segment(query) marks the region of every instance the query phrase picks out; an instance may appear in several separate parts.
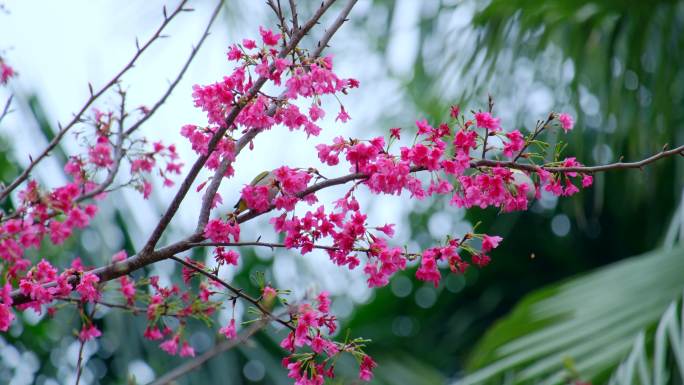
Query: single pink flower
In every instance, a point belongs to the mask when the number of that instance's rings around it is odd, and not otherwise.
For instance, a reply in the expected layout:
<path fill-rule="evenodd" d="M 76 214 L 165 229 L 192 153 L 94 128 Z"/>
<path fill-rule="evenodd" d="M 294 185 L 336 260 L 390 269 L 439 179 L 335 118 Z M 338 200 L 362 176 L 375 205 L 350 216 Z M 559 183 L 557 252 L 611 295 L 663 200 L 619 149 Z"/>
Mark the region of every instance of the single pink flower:
<path fill-rule="evenodd" d="M 486 253 L 487 252 L 497 247 L 498 247 L 499 243 L 503 240 L 503 238 L 499 236 L 490 236 L 485 234 L 483 237 L 482 244 L 482 251 Z"/>
<path fill-rule="evenodd" d="M 495 118 L 488 112 L 480 112 L 475 114 L 475 117 L 478 127 L 485 128 L 493 132 L 497 132 L 501 129 L 500 124 L 500 118 Z"/>
<path fill-rule="evenodd" d="M 184 341 L 180 350 L 180 356 L 183 357 L 193 357 L 195 356 L 195 352 L 193 348 L 189 345 L 187 341 Z"/>
<path fill-rule="evenodd" d="M 82 341 L 87 341 L 98 337 L 102 335 L 99 329 L 92 324 L 91 323 L 88 327 L 84 325 L 82 329 L 79 334 L 79 339 Z"/>
<path fill-rule="evenodd" d="M 236 330 L 235 319 L 231 319 L 231 320 L 227 326 L 222 327 L 219 331 L 222 334 L 227 338 L 229 339 L 233 339 L 237 338 L 237 334 Z"/>
<path fill-rule="evenodd" d="M 160 348 L 166 352 L 171 355 L 175 355 L 177 353 L 178 349 L 179 336 L 177 335 L 172 338 L 160 344 Z"/>
<path fill-rule="evenodd" d="M 561 126 L 566 133 L 572 129 L 574 125 L 574 122 L 573 117 L 566 113 L 560 113 L 558 116 L 558 121 L 560 122 Z"/>
<path fill-rule="evenodd" d="M 347 113 L 344 107 L 342 107 L 336 119 L 337 122 L 339 120 L 345 123 L 352 118 Z"/>
<path fill-rule="evenodd" d="M 260 26 L 259 29 L 260 34 L 264 43 L 264 44 L 268 45 L 273 46 L 277 45 L 282 35 L 280 34 L 275 34 L 272 30 L 268 29 L 266 29 Z"/>
<path fill-rule="evenodd" d="M 273 288 L 270 286 L 265 286 L 262 294 L 263 298 L 267 300 L 271 300 L 277 297 L 277 291 Z"/>

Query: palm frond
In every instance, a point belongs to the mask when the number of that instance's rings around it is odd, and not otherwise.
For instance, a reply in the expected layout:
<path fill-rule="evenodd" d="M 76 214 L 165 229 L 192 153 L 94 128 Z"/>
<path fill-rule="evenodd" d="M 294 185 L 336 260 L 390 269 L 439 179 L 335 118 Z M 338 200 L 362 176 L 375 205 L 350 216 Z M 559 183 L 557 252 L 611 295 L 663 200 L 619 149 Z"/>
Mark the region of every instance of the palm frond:
<path fill-rule="evenodd" d="M 665 384 L 672 378 L 670 368 L 676 369 L 680 377 L 684 374 L 684 341 L 682 337 L 684 333 L 684 306 L 679 317 L 677 311 L 677 303 L 673 301 L 662 316 L 656 329 L 651 356 L 646 348 L 646 332 L 640 332 L 634 342 L 631 352 L 624 361 L 620 364 L 611 377 L 608 385 L 636 385 Z M 673 362 L 666 362 L 669 352 Z"/>
<path fill-rule="evenodd" d="M 663 314 L 684 288 L 684 278 L 680 275 L 684 265 L 684 249 L 676 248 L 668 251 L 660 250 L 618 262 L 585 275 L 535 292 L 527 297 L 503 320 L 494 326 L 476 348 L 467 367 L 469 374 L 454 383 L 459 385 L 509 382 L 513 384 L 564 384 L 571 377 L 574 369 L 584 379 L 590 379 L 594 382 L 607 380 L 618 363 L 626 357 L 640 333 L 653 328 Z"/>

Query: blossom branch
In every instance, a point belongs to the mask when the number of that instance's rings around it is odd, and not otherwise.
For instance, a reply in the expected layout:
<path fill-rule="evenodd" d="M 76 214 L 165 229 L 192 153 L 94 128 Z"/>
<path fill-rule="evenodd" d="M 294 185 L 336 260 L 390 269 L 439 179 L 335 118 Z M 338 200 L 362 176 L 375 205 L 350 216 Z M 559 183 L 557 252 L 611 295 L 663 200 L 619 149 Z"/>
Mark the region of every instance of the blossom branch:
<path fill-rule="evenodd" d="M 574 166 L 570 167 L 554 166 L 550 164 L 539 166 L 528 164 L 524 164 L 508 161 L 502 161 L 482 160 L 471 162 L 471 167 L 479 167 L 484 166 L 497 167 L 495 166 L 512 168 L 532 172 L 538 171 L 540 168 L 550 172 L 567 173 L 571 172 L 588 173 L 604 172 L 613 170 L 624 169 L 641 169 L 645 166 L 660 159 L 675 155 L 680 155 L 684 156 L 684 145 L 668 150 L 663 149 L 662 151 L 639 161 L 631 162 L 617 162 L 603 165 L 591 166 Z"/>
<path fill-rule="evenodd" d="M 178 253 L 186 251 L 193 247 L 205 238 L 200 234 L 194 234 L 186 238 L 148 254 L 139 253 L 121 262 L 101 267 L 90 272 L 98 276 L 101 282 L 111 280 L 130 273 L 151 264 L 171 257 Z M 567 167 L 553 166 L 540 166 L 529 164 L 522 164 L 508 161 L 486 160 L 481 159 L 472 161 L 469 165 L 474 168 L 481 167 L 505 167 L 532 172 L 536 172 L 541 168 L 550 172 L 577 172 L 586 173 L 605 172 L 611 170 L 641 168 L 660 159 L 678 154 L 684 156 L 684 145 L 670 150 L 665 150 L 652 156 L 636 162 L 618 162 L 604 165 L 594 166 Z M 329 187 L 346 184 L 352 181 L 364 180 L 368 178 L 367 174 L 353 173 L 339 177 L 327 179 L 312 185 L 296 195 L 300 198 Z M 268 210 L 262 212 L 248 211 L 243 213 L 236 218 L 237 223 L 243 223 L 272 211 L 275 207 L 271 205 Z M 14 304 L 18 305 L 30 302 L 30 298 L 16 290 L 11 293 Z M 68 282 L 75 286 L 78 282 L 78 276 L 73 276 Z M 413 166 L 411 172 L 425 171 L 425 168 Z M 55 287 L 55 282 L 43 285 L 47 287 Z"/>
<path fill-rule="evenodd" d="M 489 160 L 485 159 L 474 160 L 470 162 L 470 168 L 489 167 L 502 167 L 521 170 L 531 172 L 536 172 L 542 169 L 550 172 L 565 173 L 571 172 L 588 173 L 604 172 L 612 170 L 641 168 L 660 159 L 678 154 L 684 156 L 684 145 L 670 150 L 664 150 L 660 152 L 642 160 L 633 162 L 619 162 L 596 166 L 575 166 L 569 167 L 546 165 L 539 166 L 532 164 L 523 164 L 512 161 Z M 308 195 L 329 187 L 346 184 L 352 181 L 363 180 L 368 179 L 369 175 L 362 173 L 353 173 L 339 177 L 327 179 L 312 185 L 296 195 L 300 199 Z M 271 211 L 275 208 L 275 205 L 270 205 L 268 210 L 262 212 L 250 211 L 245 212 L 238 216 L 236 220 L 238 223 L 242 223 Z M 424 167 L 412 166 L 409 172 L 414 173 L 428 170 Z"/>
<path fill-rule="evenodd" d="M 164 6 L 164 19 L 162 23 L 151 37 L 141 46 L 136 42 L 136 52 L 130 61 L 108 82 L 95 93 L 89 84 L 90 96 L 85 103 L 68 124 L 63 127 L 59 124 L 59 130 L 40 155 L 32 160 L 22 173 L 0 192 L 0 202 L 4 201 L 9 195 L 13 191 L 22 183 L 27 180 L 33 168 L 45 158 L 46 158 L 62 139 L 66 133 L 78 123 L 82 122 L 82 116 L 95 101 L 112 87 L 120 81 L 121 77 L 131 69 L 143 52 L 157 40 L 163 36 L 162 33 L 171 21 L 180 13 L 190 11 L 191 10 L 184 7 L 188 0 L 182 0 L 174 10 L 168 15 Z"/>
<path fill-rule="evenodd" d="M 248 242 L 205 242 L 189 243 L 190 248 L 191 247 L 250 247 L 248 246 L 264 247 L 272 249 L 279 248 L 288 248 L 288 246 L 283 243 L 277 243 L 254 241 Z M 329 250 L 334 251 L 339 250 L 339 248 L 333 246 L 327 245 L 313 245 L 312 247 L 315 249 Z M 358 248 L 360 249 L 355 249 L 355 251 L 369 251 L 366 249 Z"/>
<path fill-rule="evenodd" d="M 233 124 L 238 115 L 246 103 L 242 102 L 235 105 L 227 116 L 223 125 L 212 137 L 208 144 L 206 153 L 200 156 L 193 165 L 170 204 L 145 244 L 142 251 L 137 257 L 143 260 L 149 258 L 163 233 L 179 208 L 187 193 L 212 153 L 216 148 L 219 142 Z M 289 44 L 279 52 L 279 57 L 284 58 L 296 47 L 299 42 L 314 26 L 335 0 L 326 0 L 303 27 L 291 37 Z M 235 156 L 261 131 L 253 129 L 242 136 L 236 145 Z M 266 82 L 266 77 L 259 77 L 252 86 L 243 100 L 250 100 L 256 96 L 261 88 Z M 214 196 L 210 196 L 206 201 L 212 202 Z M 212 183 L 220 183 L 220 181 L 212 181 Z M 194 238 L 200 237 L 197 233 Z"/>
<path fill-rule="evenodd" d="M 108 169 L 107 175 L 104 181 L 95 189 L 76 198 L 76 202 L 80 202 L 91 198 L 105 191 L 113 182 L 119 170 L 122 161 L 125 154 L 123 150 L 123 142 L 128 135 L 124 133 L 124 121 L 126 116 L 125 107 L 126 94 L 123 90 L 119 89 L 119 94 L 121 98 L 118 127 L 117 138 L 114 148 L 114 159 L 112 167 Z"/>
<path fill-rule="evenodd" d="M 207 224 L 216 193 L 228 168 L 232 162 L 229 158 L 224 158 L 212 177 L 212 181 L 208 187 L 203 199 L 203 203 L 200 210 L 196 232 L 200 235 Z M 338 16 L 335 21 L 326 31 L 325 35 L 322 40 L 318 42 L 318 46 L 311 58 L 318 58 L 326 47 L 332 37 L 346 20 L 348 15 L 358 0 L 350 0 Z M 236 157 L 245 145 L 251 141 L 261 131 L 257 130 L 251 130 L 238 141 L 236 148 Z M 282 93 L 269 107 L 266 115 L 271 116 L 275 114 L 277 106 L 277 101 L 284 97 Z M 294 4 L 291 4 L 292 11 L 295 12 Z M 272 6 L 275 12 L 275 5 Z"/>
<path fill-rule="evenodd" d="M 189 243 L 190 248 L 201 247 L 264 247 L 272 249 L 281 248 L 290 249 L 292 248 L 283 243 L 263 242 L 258 241 L 244 242 L 205 242 Z M 309 246 L 316 249 L 331 251 L 340 251 L 341 248 L 330 245 L 324 245 L 314 244 Z M 366 253 L 371 253 L 371 248 L 356 247 L 351 249 L 351 251 Z M 403 254 L 409 258 L 414 258 L 420 254 L 405 252 Z"/>
<path fill-rule="evenodd" d="M 169 257 L 169 258 L 203 275 L 211 280 L 220 284 L 232 292 L 235 296 L 243 299 L 255 306 L 267 319 L 275 321 L 288 328 L 294 331 L 294 327 L 290 323 L 275 316 L 260 303 L 258 299 L 256 299 L 245 293 L 243 289 L 234 286 L 224 281 L 216 275 L 211 273 L 196 265 L 174 255 Z"/>

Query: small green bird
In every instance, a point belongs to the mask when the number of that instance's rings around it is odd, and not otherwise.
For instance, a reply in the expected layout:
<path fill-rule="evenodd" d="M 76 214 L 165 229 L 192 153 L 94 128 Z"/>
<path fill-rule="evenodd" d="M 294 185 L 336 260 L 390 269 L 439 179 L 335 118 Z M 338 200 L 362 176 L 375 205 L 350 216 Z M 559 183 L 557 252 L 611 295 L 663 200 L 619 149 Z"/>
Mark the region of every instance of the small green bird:
<path fill-rule="evenodd" d="M 251 186 L 262 186 L 264 185 L 269 187 L 269 192 L 268 196 L 269 202 L 273 201 L 279 190 L 275 177 L 272 171 L 263 171 L 256 176 L 250 183 Z M 247 204 L 241 197 L 235 205 L 233 214 L 236 215 L 248 209 Z"/>

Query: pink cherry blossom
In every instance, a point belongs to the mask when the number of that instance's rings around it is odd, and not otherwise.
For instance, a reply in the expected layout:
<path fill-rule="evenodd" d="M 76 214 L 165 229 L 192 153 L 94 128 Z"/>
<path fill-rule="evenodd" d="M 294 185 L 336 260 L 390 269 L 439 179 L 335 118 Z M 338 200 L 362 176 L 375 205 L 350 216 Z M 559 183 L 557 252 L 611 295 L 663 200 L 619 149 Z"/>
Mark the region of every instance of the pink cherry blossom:
<path fill-rule="evenodd" d="M 81 299 L 85 301 L 92 302 L 99 300 L 100 294 L 97 287 L 97 283 L 99 282 L 99 278 L 96 274 L 86 273 L 82 275 L 79 283 L 76 287 L 76 291 L 81 295 Z"/>
<path fill-rule="evenodd" d="M 272 31 L 270 29 L 266 29 L 260 26 L 259 29 L 260 34 L 264 43 L 264 44 L 272 46 L 277 45 L 282 35 L 280 34 L 276 34 Z"/>
<path fill-rule="evenodd" d="M 92 323 L 87 326 L 85 325 L 84 324 L 79 334 L 79 339 L 82 341 L 87 341 L 101 336 L 100 330 Z"/>
<path fill-rule="evenodd" d="M 504 238 L 497 236 L 490 236 L 485 234 L 483 237 L 482 242 L 482 250 L 483 252 L 487 252 L 497 247 L 502 240 Z"/>
<path fill-rule="evenodd" d="M 181 338 L 177 335 L 170 339 L 165 341 L 158 346 L 167 353 L 171 355 L 176 355 L 178 350 L 178 346 L 179 338 Z"/>
<path fill-rule="evenodd" d="M 564 113 L 562 113 L 557 116 L 559 123 L 560 121 L 561 126 L 566 133 L 572 129 L 574 125 L 574 121 L 571 115 Z"/>
<path fill-rule="evenodd" d="M 183 357 L 194 357 L 195 355 L 195 350 L 191 347 L 187 341 L 183 341 L 180 351 L 180 356 Z"/>
<path fill-rule="evenodd" d="M 488 112 L 479 112 L 475 114 L 476 123 L 478 127 L 485 128 L 493 132 L 497 132 L 501 130 L 500 123 L 500 118 L 495 118 Z"/>
<path fill-rule="evenodd" d="M 7 84 L 7 83 L 11 77 L 12 78 L 16 74 L 13 68 L 5 63 L 3 62 L 5 61 L 0 60 L 0 84 Z"/>
<path fill-rule="evenodd" d="M 228 325 L 223 327 L 219 330 L 219 332 L 229 339 L 233 339 L 237 338 L 237 335 L 235 323 L 235 319 L 231 319 Z"/>
<path fill-rule="evenodd" d="M 506 133 L 506 137 L 510 140 L 508 142 L 504 142 L 504 147 L 503 152 L 506 157 L 512 158 L 523 149 L 525 142 L 522 135 L 518 130 L 511 131 L 513 132 Z"/>
<path fill-rule="evenodd" d="M 346 123 L 347 121 L 351 119 L 349 115 L 346 111 L 344 107 L 341 107 L 341 109 L 338 115 L 337 116 L 336 121 L 340 120 L 342 123 Z"/>

